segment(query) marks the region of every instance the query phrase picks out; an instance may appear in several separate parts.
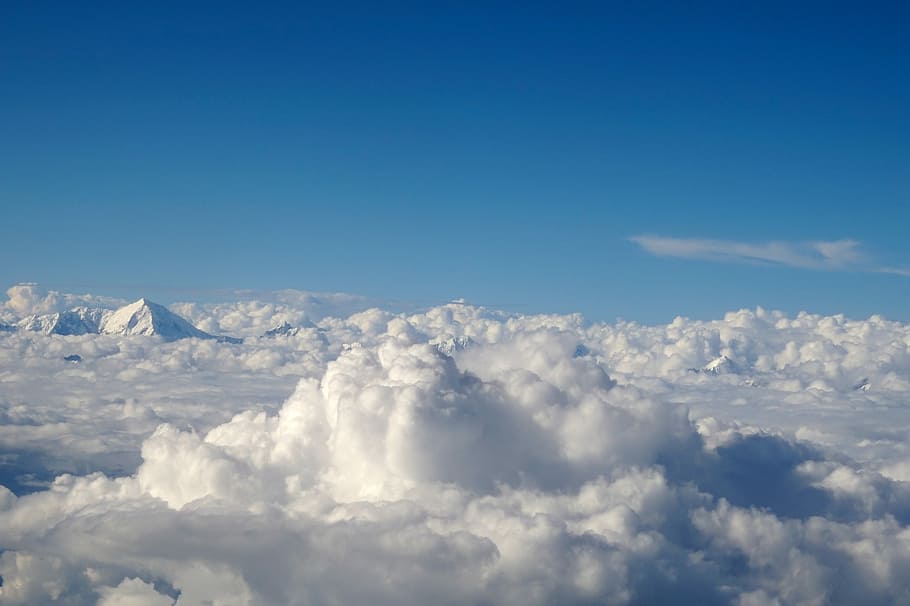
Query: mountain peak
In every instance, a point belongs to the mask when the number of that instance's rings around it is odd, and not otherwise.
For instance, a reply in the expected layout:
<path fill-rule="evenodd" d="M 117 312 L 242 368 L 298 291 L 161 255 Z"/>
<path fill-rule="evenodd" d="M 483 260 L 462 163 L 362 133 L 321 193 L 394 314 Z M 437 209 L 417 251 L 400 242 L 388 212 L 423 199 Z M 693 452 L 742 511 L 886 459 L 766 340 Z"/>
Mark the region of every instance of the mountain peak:
<path fill-rule="evenodd" d="M 740 371 L 739 365 L 725 355 L 720 355 L 709 362 L 704 366 L 700 368 L 688 368 L 689 372 L 700 374 L 700 373 L 712 375 L 731 374 L 738 374 Z"/>
<path fill-rule="evenodd" d="M 168 341 L 186 338 L 216 339 L 228 342 L 241 342 L 230 337 L 222 337 L 209 334 L 193 326 L 190 322 L 161 305 L 153 302 L 143 297 L 113 312 L 102 321 L 99 332 L 103 334 L 136 335 L 157 335 Z"/>
<path fill-rule="evenodd" d="M 265 332 L 264 336 L 268 337 L 287 336 L 296 336 L 299 332 L 300 329 L 291 325 L 288 321 L 284 321 L 284 322 Z"/>

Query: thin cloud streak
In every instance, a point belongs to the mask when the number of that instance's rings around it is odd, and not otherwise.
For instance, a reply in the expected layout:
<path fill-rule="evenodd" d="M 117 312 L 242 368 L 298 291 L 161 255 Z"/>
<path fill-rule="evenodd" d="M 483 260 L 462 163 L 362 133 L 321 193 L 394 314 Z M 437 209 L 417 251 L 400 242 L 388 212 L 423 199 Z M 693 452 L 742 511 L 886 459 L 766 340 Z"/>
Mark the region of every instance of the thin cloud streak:
<path fill-rule="evenodd" d="M 906 277 L 910 277 L 910 268 L 883 267 L 873 270 L 877 273 L 882 273 L 896 275 Z"/>
<path fill-rule="evenodd" d="M 857 240 L 846 239 L 831 241 L 787 242 L 774 241 L 761 243 L 752 243 L 724 240 L 689 238 L 673 238 L 656 236 L 640 235 L 628 239 L 653 255 L 721 262 L 767 264 L 815 270 L 871 271 L 862 265 L 866 257 L 860 250 L 860 244 Z"/>

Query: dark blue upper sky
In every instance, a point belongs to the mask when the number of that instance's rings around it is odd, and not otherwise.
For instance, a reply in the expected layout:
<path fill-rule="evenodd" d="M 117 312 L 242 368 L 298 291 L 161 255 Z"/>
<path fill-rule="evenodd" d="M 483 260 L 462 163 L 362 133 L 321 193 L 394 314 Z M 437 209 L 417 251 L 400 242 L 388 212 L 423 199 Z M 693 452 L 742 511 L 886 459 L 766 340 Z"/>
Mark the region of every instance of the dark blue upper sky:
<path fill-rule="evenodd" d="M 910 319 L 910 277 L 878 270 L 910 268 L 910 42 L 909 3 L 679 2 L 565 3 L 356 3 L 6 2 L 0 9 L 0 284 L 35 280 L 51 288 L 169 299 L 220 288 L 332 290 L 437 303 L 455 297 L 528 311 L 580 311 L 593 319 L 670 320 L 675 314 L 713 318 L 729 309 L 752 306 Z M 844 239 L 855 240 L 857 256 L 809 264 L 785 252 Z M 629 239 L 643 234 L 671 240 L 670 245 L 650 248 Z M 783 257 L 761 253 L 770 241 L 785 249 Z"/>

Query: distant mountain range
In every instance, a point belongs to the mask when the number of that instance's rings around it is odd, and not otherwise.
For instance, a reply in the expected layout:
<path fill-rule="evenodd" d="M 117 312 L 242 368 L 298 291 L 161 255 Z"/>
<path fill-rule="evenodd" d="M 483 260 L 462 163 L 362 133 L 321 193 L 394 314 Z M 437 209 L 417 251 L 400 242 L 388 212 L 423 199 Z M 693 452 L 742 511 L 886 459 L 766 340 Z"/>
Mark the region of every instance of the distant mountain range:
<path fill-rule="evenodd" d="M 29 316 L 16 323 L 13 328 L 20 330 L 39 332 L 50 335 L 71 335 L 98 334 L 130 336 L 134 335 L 157 336 L 166 341 L 173 341 L 186 338 L 210 339 L 230 343 L 242 343 L 242 339 L 227 336 L 213 335 L 196 328 L 190 322 L 161 305 L 143 298 L 115 310 L 108 310 L 97 308 L 78 307 L 68 311 L 50 314 Z"/>
<path fill-rule="evenodd" d="M 19 329 L 47 334 L 72 335 L 92 334 L 100 332 L 101 323 L 106 314 L 113 312 L 97 308 L 78 307 L 71 310 L 62 312 L 42 315 L 32 315 L 18 322 L 15 326 Z"/>

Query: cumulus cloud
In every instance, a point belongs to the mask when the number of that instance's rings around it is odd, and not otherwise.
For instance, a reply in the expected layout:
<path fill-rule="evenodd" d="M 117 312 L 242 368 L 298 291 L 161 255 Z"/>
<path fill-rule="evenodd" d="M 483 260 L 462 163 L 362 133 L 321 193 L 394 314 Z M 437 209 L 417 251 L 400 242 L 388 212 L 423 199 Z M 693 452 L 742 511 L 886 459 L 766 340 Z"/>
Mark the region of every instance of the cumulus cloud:
<path fill-rule="evenodd" d="M 40 315 L 65 311 L 77 306 L 83 306 L 105 308 L 115 308 L 126 302 L 117 298 L 89 295 L 74 295 L 45 289 L 35 283 L 21 283 L 12 286 L 6 290 L 8 300 L 0 304 L 0 319 L 4 316 L 15 319 L 34 314 Z"/>
<path fill-rule="evenodd" d="M 652 255 L 725 262 L 739 262 L 778 265 L 815 270 L 832 270 L 869 269 L 864 266 L 865 256 L 861 251 L 859 242 L 848 239 L 831 241 L 789 242 L 775 242 L 753 243 L 725 240 L 690 238 L 679 238 L 642 235 L 628 238 Z"/>
<path fill-rule="evenodd" d="M 138 578 L 123 579 L 117 587 L 101 587 L 99 591 L 100 597 L 97 606 L 173 606 L 174 600 L 169 596 L 163 595 L 157 592 L 154 587 Z"/>
<path fill-rule="evenodd" d="M 240 346 L 190 339 L 169 344 L 142 336 L 0 334 L 0 439 L 6 446 L 1 469 L 0 516 L 0 601 L 6 604 L 422 604 L 426 603 L 593 604 L 699 603 L 704 604 L 892 604 L 910 593 L 910 490 L 906 484 L 910 426 L 905 404 L 910 387 L 910 326 L 874 317 L 864 320 L 743 309 L 707 323 L 679 318 L 668 325 L 588 324 L 578 315 L 519 316 L 457 303 L 410 314 L 374 309 L 317 317 L 293 302 L 247 301 L 199 309 L 220 326 L 265 326 L 277 316 L 312 322 L 290 337 L 251 337 Z M 80 353 L 82 363 L 63 361 L 66 353 Z"/>
<path fill-rule="evenodd" d="M 342 293 L 325 293 L 289 290 L 278 291 L 224 291 L 219 294 L 228 300 L 212 303 L 182 302 L 171 305 L 172 310 L 189 319 L 195 325 L 208 332 L 223 333 L 246 337 L 256 337 L 286 322 L 294 327 L 308 326 L 328 318 L 347 318 L 352 315 L 370 309 L 403 309 L 406 305 Z"/>

